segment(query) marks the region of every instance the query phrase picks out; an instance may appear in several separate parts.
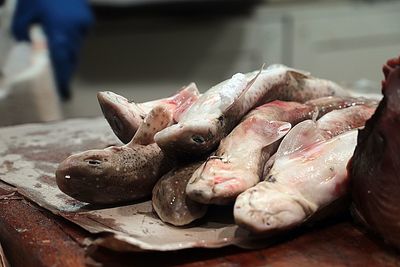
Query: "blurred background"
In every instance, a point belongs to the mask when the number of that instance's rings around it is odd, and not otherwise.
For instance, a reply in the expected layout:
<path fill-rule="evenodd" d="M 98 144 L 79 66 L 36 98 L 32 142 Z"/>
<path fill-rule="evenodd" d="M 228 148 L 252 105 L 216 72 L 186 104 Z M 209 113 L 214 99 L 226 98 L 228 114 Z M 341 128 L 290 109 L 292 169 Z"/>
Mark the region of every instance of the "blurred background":
<path fill-rule="evenodd" d="M 387 59 L 400 55 L 400 1 L 348 1 L 309 0 L 231 1 L 215 0 L 211 1 L 179 0 L 91 0 L 86 4 L 93 17 L 87 20 L 85 31 L 80 31 L 80 37 L 71 39 L 76 53 L 76 61 L 72 62 L 71 73 L 63 89 L 67 94 L 60 93 L 60 81 L 56 74 L 66 70 L 56 68 L 52 54 L 64 51 L 62 46 L 46 50 L 46 43 L 54 39 L 46 26 L 47 21 L 35 20 L 39 27 L 29 29 L 29 42 L 22 48 L 16 49 L 15 37 L 10 30 L 15 13 L 22 17 L 6 0 L 0 10 L 0 62 L 2 69 L 0 80 L 0 126 L 35 121 L 57 120 L 67 118 L 101 116 L 101 111 L 96 100 L 96 91 L 112 91 L 136 102 L 140 102 L 168 96 L 193 80 L 202 92 L 237 72 L 246 72 L 257 69 L 264 63 L 280 63 L 309 71 L 315 76 L 332 80 L 345 85 L 356 86 L 379 93 L 382 76 L 381 67 Z M 63 7 L 63 15 L 69 9 Z"/>

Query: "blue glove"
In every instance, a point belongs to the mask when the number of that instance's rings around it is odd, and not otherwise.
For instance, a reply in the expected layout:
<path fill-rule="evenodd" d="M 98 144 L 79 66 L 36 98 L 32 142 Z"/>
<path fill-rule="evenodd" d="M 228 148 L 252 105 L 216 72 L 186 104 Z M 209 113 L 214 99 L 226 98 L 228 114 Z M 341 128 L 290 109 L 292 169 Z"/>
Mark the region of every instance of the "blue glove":
<path fill-rule="evenodd" d="M 12 25 L 12 30 L 13 34 L 17 40 L 22 41 L 29 40 L 29 27 L 34 23 L 40 23 L 46 35 L 50 52 L 50 56 L 55 74 L 55 79 L 59 94 L 62 99 L 67 99 L 71 96 L 70 89 L 70 81 L 77 64 L 78 54 L 82 44 L 83 40 L 94 20 L 90 8 L 85 0 L 18 0 Z"/>

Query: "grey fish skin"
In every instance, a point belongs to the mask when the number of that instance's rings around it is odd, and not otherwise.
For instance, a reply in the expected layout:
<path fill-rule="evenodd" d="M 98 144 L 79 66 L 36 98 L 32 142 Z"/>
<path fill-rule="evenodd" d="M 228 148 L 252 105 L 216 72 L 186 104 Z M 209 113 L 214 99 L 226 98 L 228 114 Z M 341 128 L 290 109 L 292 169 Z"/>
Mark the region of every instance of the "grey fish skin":
<path fill-rule="evenodd" d="M 174 95 L 170 97 L 143 103 L 135 103 L 122 96 L 109 91 L 99 92 L 97 94 L 98 101 L 104 116 L 117 137 L 125 144 L 131 141 L 132 138 L 145 117 L 155 106 L 162 104 L 174 105 L 177 110 L 174 115 L 174 120 L 179 120 L 180 116 L 197 100 L 200 95 L 195 83 L 191 83 L 187 86 L 185 86 Z"/>
<path fill-rule="evenodd" d="M 208 206 L 203 204 L 198 203 L 188 198 L 185 192 L 185 189 L 188 182 L 194 171 L 200 166 L 201 162 L 197 162 L 175 168 L 163 176 L 156 184 L 153 189 L 152 196 L 152 202 L 153 208 L 162 221 L 177 226 L 181 226 L 186 225 L 202 217 L 206 214 Z"/>
<path fill-rule="evenodd" d="M 136 144 L 129 146 L 117 147 L 113 146 L 102 150 L 91 150 L 70 156 L 61 163 L 56 172 L 56 182 L 61 191 L 74 198 L 81 201 L 93 204 L 114 204 L 127 202 L 142 198 L 150 195 L 154 185 L 162 175 L 172 168 L 173 164 L 164 154 L 157 145 L 154 143 L 146 146 Z"/>
<path fill-rule="evenodd" d="M 232 81 L 234 81 L 236 74 L 229 80 L 223 82 L 215 86 L 202 95 L 196 103 L 188 110 L 177 124 L 170 126 L 156 134 L 155 141 L 166 153 L 184 157 L 207 154 L 218 146 L 221 139 L 228 135 L 246 113 L 251 109 L 258 105 L 274 100 L 283 100 L 303 102 L 313 98 L 331 95 L 347 95 L 347 92 L 332 82 L 314 78 L 300 71 L 294 70 L 282 65 L 277 66 L 273 65 L 257 74 L 257 71 L 244 75 L 247 83 L 237 82 L 231 86 L 227 86 Z"/>

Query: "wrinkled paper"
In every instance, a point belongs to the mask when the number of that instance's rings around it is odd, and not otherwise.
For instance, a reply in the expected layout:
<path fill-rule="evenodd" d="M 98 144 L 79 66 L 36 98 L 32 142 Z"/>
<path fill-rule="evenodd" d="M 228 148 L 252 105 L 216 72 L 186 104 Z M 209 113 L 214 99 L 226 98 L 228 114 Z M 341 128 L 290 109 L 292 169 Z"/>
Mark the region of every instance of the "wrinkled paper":
<path fill-rule="evenodd" d="M 0 128 L 0 180 L 17 187 L 18 192 L 44 208 L 71 221 L 92 233 L 109 233 L 109 235 L 100 235 L 93 243 L 119 250 L 158 250 L 163 251 L 197 247 L 220 247 L 233 244 L 248 247 L 252 239 L 248 232 L 237 227 L 233 222 L 232 207 L 210 209 L 209 214 L 198 223 L 190 227 L 176 227 L 163 223 L 152 210 L 150 201 L 119 207 L 98 207 L 78 201 L 61 192 L 56 185 L 55 176 L 55 171 L 59 163 L 68 156 L 85 150 L 102 148 L 112 145 L 121 145 L 112 132 L 103 117 L 94 119 L 77 119 L 54 123 L 38 124 L 28 124 L 19 126 Z"/>

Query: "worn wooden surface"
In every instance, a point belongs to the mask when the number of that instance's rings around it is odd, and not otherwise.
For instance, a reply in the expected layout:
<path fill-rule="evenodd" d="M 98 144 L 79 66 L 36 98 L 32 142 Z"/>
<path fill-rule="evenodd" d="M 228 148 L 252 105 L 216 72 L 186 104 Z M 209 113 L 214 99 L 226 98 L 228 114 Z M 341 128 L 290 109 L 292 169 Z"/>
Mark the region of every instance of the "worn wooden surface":
<path fill-rule="evenodd" d="M 312 228 L 300 231 L 284 238 L 264 249 L 252 250 L 240 249 L 232 246 L 219 249 L 194 249 L 172 252 L 118 253 L 102 248 L 86 247 L 85 238 L 92 238 L 89 233 L 35 205 L 14 192 L 11 187 L 6 187 L 0 186 L 0 241 L 11 266 L 161 266 L 253 266 L 371 266 L 400 266 L 400 256 L 394 251 L 387 247 L 380 241 L 364 233 L 352 225 L 347 217 Z"/>

